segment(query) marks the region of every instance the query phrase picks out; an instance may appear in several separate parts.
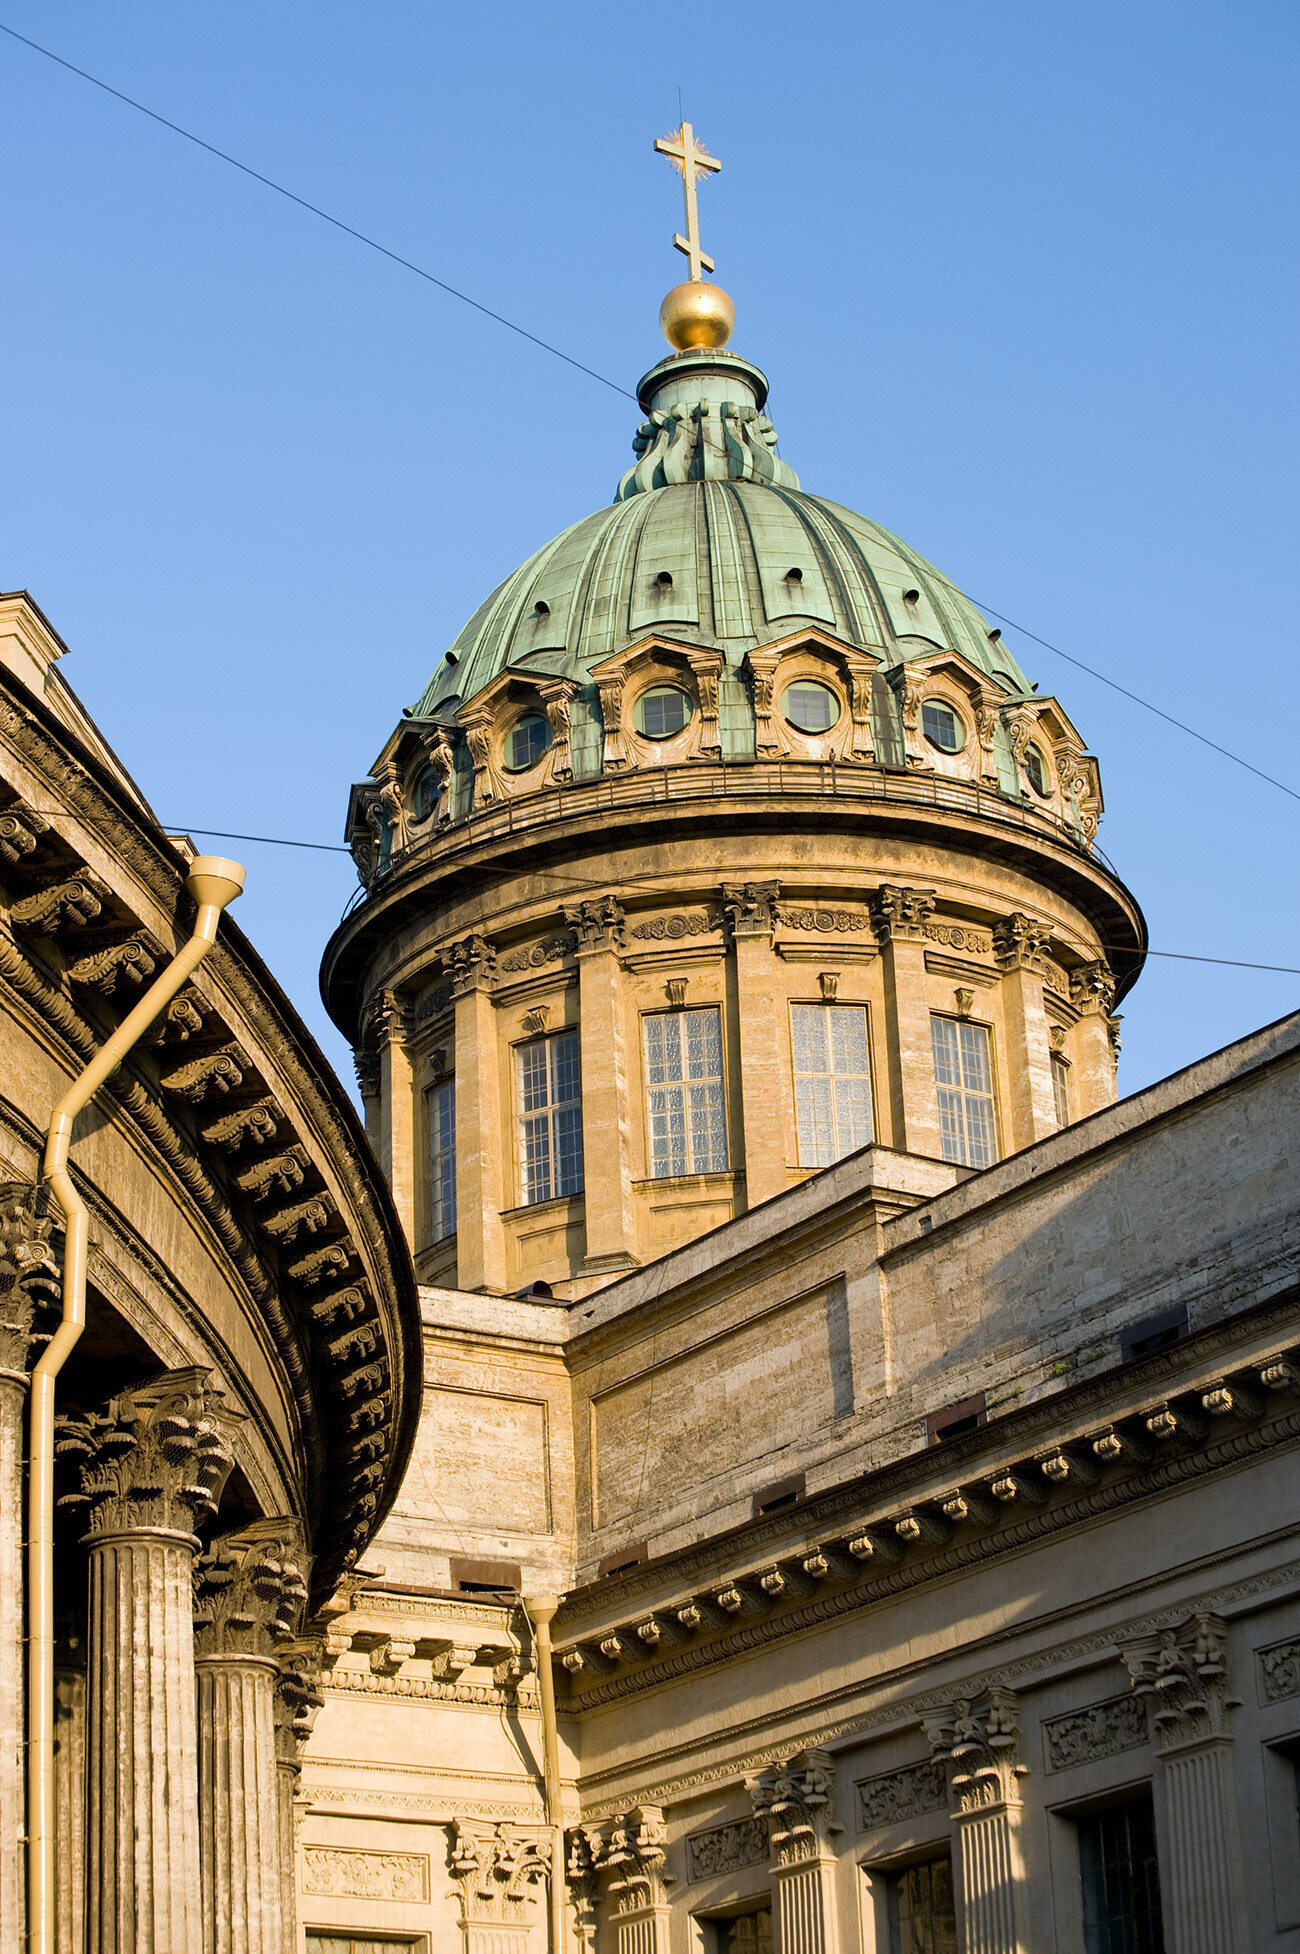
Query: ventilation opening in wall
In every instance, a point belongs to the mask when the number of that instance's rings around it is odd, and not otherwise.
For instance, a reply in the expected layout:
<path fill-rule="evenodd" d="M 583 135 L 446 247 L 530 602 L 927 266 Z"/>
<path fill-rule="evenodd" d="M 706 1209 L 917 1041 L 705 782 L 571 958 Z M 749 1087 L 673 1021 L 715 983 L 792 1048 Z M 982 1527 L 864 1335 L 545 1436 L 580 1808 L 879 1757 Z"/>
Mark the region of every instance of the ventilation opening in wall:
<path fill-rule="evenodd" d="M 755 1494 L 752 1499 L 752 1517 L 756 1518 L 783 1511 L 797 1504 L 805 1496 L 805 1474 L 799 1473 L 787 1477 Z"/>
<path fill-rule="evenodd" d="M 1152 1317 L 1121 1332 L 1121 1361 L 1126 1362 L 1156 1352 L 1186 1337 L 1188 1333 L 1188 1314 L 1185 1306 L 1179 1306 Z"/>
<path fill-rule="evenodd" d="M 599 1564 L 598 1573 L 601 1578 L 617 1576 L 627 1572 L 648 1560 L 648 1549 L 646 1543 L 637 1543 L 621 1549 L 603 1559 Z"/>
<path fill-rule="evenodd" d="M 986 1396 L 982 1392 L 930 1415 L 926 1418 L 926 1443 L 931 1446 L 950 1442 L 986 1424 Z"/>
<path fill-rule="evenodd" d="M 450 1583 L 453 1590 L 460 1593 L 503 1596 L 519 1594 L 521 1586 L 521 1571 L 518 1564 L 491 1561 L 453 1558 L 450 1563 Z"/>

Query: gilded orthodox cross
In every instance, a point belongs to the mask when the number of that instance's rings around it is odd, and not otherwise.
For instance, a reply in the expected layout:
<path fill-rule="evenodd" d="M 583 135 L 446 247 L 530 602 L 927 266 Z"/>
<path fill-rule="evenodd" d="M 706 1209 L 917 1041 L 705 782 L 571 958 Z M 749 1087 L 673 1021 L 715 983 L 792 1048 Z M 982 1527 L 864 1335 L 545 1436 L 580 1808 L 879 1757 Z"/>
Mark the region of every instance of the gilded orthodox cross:
<path fill-rule="evenodd" d="M 668 157 L 683 178 L 686 226 L 686 236 L 675 234 L 674 245 L 688 257 L 690 281 L 701 281 L 705 270 L 712 273 L 716 267 L 712 259 L 700 247 L 697 199 L 698 172 L 720 171 L 720 161 L 709 155 L 696 141 L 691 123 L 684 121 L 672 137 L 655 139 L 654 150 Z"/>

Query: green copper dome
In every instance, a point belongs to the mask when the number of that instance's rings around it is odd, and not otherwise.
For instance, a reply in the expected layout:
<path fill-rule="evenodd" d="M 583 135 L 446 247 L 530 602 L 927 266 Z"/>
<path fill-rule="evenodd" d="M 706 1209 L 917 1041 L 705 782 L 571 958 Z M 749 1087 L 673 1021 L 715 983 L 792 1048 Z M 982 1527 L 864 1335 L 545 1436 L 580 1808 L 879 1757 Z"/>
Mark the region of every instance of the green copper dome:
<path fill-rule="evenodd" d="M 637 461 L 621 482 L 614 504 L 573 525 L 534 554 L 496 589 L 465 626 L 412 711 L 418 718 L 455 711 L 508 668 L 585 681 L 594 665 L 648 634 L 720 648 L 734 670 L 748 650 L 783 639 L 812 624 L 893 664 L 949 647 L 1017 693 L 1030 690 L 1022 672 L 970 601 L 930 563 L 881 526 L 833 501 L 801 490 L 796 474 L 775 453 L 776 434 L 763 414 L 768 384 L 759 370 L 732 353 L 691 351 L 666 358 L 640 383 L 639 398 L 647 415 L 634 440 Z"/>

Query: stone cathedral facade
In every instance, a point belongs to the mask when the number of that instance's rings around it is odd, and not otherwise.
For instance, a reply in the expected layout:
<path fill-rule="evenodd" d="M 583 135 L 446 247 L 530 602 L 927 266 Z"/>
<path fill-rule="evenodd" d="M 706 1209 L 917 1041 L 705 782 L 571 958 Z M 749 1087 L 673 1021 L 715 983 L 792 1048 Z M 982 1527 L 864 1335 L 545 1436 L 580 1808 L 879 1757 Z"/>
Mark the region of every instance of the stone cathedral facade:
<path fill-rule="evenodd" d="M 764 374 L 724 346 L 698 284 L 665 303 L 675 349 L 642 380 L 633 463 L 610 504 L 543 547 L 483 602 L 352 795 L 347 823 L 364 889 L 325 951 L 323 994 L 355 1050 L 369 1128 L 415 1257 L 424 1333 L 424 1405 L 412 1460 L 390 1517 L 331 1605 L 319 1712 L 305 1761 L 298 1904 L 312 1954 L 544 1954 L 548 1946 L 599 1954 L 1235 1954 L 1300 1946 L 1297 1201 L 1292 1159 L 1300 1094 L 1300 1018 L 1286 1021 L 1117 1104 L 1118 1007 L 1145 954 L 1142 913 L 1098 847 L 1099 769 L 1063 703 L 1036 690 L 974 606 L 933 566 L 879 525 L 806 489 L 776 449 Z M 551 1626 L 562 1784 L 548 1801 L 533 1596 L 561 1596 Z"/>

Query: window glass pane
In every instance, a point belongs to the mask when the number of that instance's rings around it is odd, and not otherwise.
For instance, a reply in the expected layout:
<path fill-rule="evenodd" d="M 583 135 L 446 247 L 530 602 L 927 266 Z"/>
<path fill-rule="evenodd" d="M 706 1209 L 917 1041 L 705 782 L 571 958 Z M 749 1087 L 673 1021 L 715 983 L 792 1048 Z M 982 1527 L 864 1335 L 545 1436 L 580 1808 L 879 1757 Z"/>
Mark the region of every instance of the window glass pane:
<path fill-rule="evenodd" d="M 922 727 L 925 737 L 942 751 L 953 752 L 959 751 L 964 744 L 965 734 L 962 722 L 954 710 L 946 705 L 936 701 L 926 701 L 922 707 Z"/>
<path fill-rule="evenodd" d="M 890 1954 L 958 1954 L 951 1856 L 946 1853 L 888 1876 L 888 1905 L 890 1932 Z"/>
<path fill-rule="evenodd" d="M 824 1167 L 874 1139 L 865 1005 L 791 1005 L 797 1137 L 801 1167 Z"/>
<path fill-rule="evenodd" d="M 995 1109 L 992 1094 L 992 1062 L 988 1028 L 980 1024 L 937 1016 L 931 1018 L 933 1050 L 943 1158 L 977 1168 L 992 1165 L 997 1157 Z"/>
<path fill-rule="evenodd" d="M 1083 1901 L 1086 1954 L 1163 1954 L 1164 1949 L 1151 1794 L 1147 1793 L 1077 1822 Z"/>
<path fill-rule="evenodd" d="M 435 1243 L 456 1232 L 455 1127 L 455 1080 L 448 1080 L 434 1088 L 428 1096 L 430 1127 L 430 1166 L 431 1238 Z"/>
<path fill-rule="evenodd" d="M 653 1177 L 727 1170 L 727 1153 L 720 1009 L 712 1006 L 647 1015 L 644 1021 L 650 1170 Z"/>
<path fill-rule="evenodd" d="M 573 1029 L 529 1042 L 517 1050 L 520 1199 L 525 1205 L 581 1191 L 583 1183 L 579 1033 Z"/>
<path fill-rule="evenodd" d="M 1056 1117 L 1059 1128 L 1070 1123 L 1068 1080 L 1069 1068 L 1062 1057 L 1054 1053 L 1051 1059 L 1051 1065 Z"/>
<path fill-rule="evenodd" d="M 643 694 L 639 703 L 640 728 L 650 738 L 667 738 L 680 731 L 686 724 L 691 712 L 690 701 L 680 689 L 675 687 L 656 687 Z"/>
<path fill-rule="evenodd" d="M 524 769 L 532 765 L 541 757 L 549 743 L 549 731 L 546 720 L 539 715 L 529 715 L 518 722 L 511 732 L 509 743 L 509 765 L 513 770 Z"/>
<path fill-rule="evenodd" d="M 815 681 L 804 681 L 792 684 L 785 691 L 783 705 L 785 716 L 791 724 L 804 731 L 819 732 L 827 730 L 836 724 L 840 715 L 839 701 L 828 687 Z"/>

